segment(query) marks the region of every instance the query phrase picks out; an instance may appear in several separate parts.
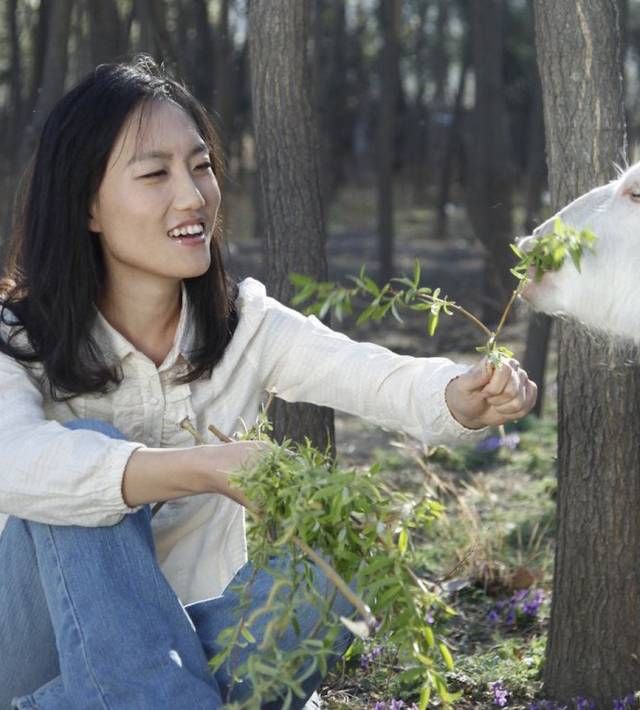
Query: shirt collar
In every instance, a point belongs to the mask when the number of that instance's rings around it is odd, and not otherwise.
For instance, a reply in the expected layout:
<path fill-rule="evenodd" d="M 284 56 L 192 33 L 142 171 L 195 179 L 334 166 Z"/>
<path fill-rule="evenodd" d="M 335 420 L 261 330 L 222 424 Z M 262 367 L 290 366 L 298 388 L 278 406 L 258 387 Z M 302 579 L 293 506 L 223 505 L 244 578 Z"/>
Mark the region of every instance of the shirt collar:
<path fill-rule="evenodd" d="M 181 286 L 181 312 L 173 343 L 171 348 L 158 370 L 161 371 L 172 368 L 180 358 L 189 363 L 189 353 L 193 350 L 194 330 L 192 319 L 192 310 L 189 303 L 186 286 L 182 281 Z M 141 354 L 134 345 L 110 324 L 96 306 L 96 318 L 92 332 L 93 336 L 102 350 L 107 350 L 121 362 L 131 354 Z"/>

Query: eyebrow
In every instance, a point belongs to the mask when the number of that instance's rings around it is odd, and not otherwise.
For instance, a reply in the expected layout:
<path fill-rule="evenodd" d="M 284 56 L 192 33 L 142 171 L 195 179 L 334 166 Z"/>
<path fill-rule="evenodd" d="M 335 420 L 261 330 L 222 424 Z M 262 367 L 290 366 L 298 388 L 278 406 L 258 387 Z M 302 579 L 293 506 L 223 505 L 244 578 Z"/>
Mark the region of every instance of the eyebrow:
<path fill-rule="evenodd" d="M 172 153 L 164 151 L 151 151 L 133 155 L 127 163 L 128 166 L 134 163 L 140 162 L 151 159 L 170 159 L 173 155 Z M 190 158 L 200 153 L 204 152 L 209 153 L 209 149 L 204 142 L 193 147 L 187 156 Z"/>

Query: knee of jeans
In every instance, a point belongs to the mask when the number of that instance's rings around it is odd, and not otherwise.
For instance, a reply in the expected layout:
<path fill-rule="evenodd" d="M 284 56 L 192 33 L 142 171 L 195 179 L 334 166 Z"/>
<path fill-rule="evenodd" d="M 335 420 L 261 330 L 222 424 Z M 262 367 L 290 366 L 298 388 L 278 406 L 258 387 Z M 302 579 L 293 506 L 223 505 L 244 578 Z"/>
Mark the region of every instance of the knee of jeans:
<path fill-rule="evenodd" d="M 90 430 L 105 434 L 111 438 L 125 440 L 126 436 L 118 429 L 114 425 L 104 421 L 96 419 L 76 419 L 63 423 L 65 427 L 71 430 Z"/>

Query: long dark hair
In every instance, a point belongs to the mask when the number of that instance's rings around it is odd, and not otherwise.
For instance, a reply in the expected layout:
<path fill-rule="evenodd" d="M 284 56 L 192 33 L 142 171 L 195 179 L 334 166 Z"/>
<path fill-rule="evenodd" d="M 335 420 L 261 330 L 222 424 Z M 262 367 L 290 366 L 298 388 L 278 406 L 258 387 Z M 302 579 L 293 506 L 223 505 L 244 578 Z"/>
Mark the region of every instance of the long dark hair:
<path fill-rule="evenodd" d="M 169 100 L 180 106 L 192 119 L 210 151 L 214 174 L 220 176 L 224 163 L 214 127 L 205 110 L 185 87 L 165 74 L 150 57 L 142 56 L 130 63 L 101 65 L 61 99 L 48 117 L 27 175 L 9 248 L 7 265 L 0 286 L 0 322 L 17 324 L 7 342 L 0 338 L 0 350 L 26 365 L 41 361 L 54 400 L 61 401 L 83 393 L 107 392 L 122 381 L 121 368 L 110 366 L 90 332 L 96 316 L 95 305 L 104 282 L 104 264 L 99 240 L 89 237 L 88 218 L 91 201 L 100 186 L 112 148 L 124 124 L 136 108 L 158 100 Z M 197 346 L 190 356 L 190 370 L 176 381 L 184 384 L 210 373 L 221 358 L 238 322 L 234 304 L 237 288 L 226 276 L 220 251 L 221 225 L 218 219 L 211 244 L 211 267 L 201 276 L 184 280 L 194 319 Z M 21 331 L 27 334 L 30 349 L 20 349 L 11 343 Z M 12 320 L 5 307 L 16 317 Z"/>

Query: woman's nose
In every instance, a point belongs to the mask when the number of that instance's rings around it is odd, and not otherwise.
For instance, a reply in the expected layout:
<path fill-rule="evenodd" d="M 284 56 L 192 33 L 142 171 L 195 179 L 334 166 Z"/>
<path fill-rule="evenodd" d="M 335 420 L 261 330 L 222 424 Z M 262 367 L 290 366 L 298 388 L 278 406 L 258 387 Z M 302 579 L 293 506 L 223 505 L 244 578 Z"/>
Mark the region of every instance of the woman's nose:
<path fill-rule="evenodd" d="M 176 208 L 182 210 L 200 208 L 206 204 L 206 200 L 198 187 L 197 183 L 191 175 L 187 175 L 177 179 L 175 189 L 175 197 L 174 199 Z"/>

